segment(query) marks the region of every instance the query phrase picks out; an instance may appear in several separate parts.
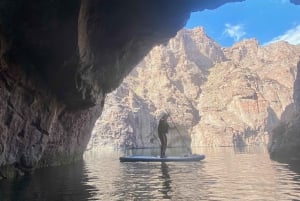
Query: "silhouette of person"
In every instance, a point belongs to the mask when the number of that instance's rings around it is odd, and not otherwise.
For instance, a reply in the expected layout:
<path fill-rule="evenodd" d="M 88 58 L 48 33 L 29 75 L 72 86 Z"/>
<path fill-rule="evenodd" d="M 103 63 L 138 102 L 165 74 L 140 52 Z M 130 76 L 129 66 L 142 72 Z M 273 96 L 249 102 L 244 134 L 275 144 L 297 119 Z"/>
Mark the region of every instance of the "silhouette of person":
<path fill-rule="evenodd" d="M 168 133 L 169 125 L 167 121 L 168 115 L 166 114 L 162 114 L 164 115 L 160 118 L 158 128 L 158 136 L 160 140 L 161 144 L 161 152 L 160 157 L 163 158 L 165 157 L 165 154 L 167 146 L 167 138 L 166 134 Z"/>

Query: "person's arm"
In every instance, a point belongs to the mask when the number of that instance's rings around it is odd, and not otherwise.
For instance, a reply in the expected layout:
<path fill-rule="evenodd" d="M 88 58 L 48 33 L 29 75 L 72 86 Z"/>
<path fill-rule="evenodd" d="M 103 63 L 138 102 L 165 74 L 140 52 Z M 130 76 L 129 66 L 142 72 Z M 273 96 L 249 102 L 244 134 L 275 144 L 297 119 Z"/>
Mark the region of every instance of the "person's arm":
<path fill-rule="evenodd" d="M 167 123 L 168 130 L 169 129 L 175 129 L 176 127 L 174 123 L 171 127 L 170 124 Z"/>

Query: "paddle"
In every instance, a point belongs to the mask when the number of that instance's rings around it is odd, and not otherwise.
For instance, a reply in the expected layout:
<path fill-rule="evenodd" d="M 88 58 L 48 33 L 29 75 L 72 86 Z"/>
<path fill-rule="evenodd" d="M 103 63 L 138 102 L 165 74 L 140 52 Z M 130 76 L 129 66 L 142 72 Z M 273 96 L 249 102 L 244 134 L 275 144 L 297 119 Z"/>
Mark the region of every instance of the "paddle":
<path fill-rule="evenodd" d="M 173 123 L 176 130 L 179 135 L 182 139 L 184 146 L 186 147 L 189 154 L 192 154 L 191 148 L 187 145 L 183 136 L 183 134 L 182 136 L 179 130 L 176 126 L 176 125 L 171 116 L 169 112 L 167 110 L 166 112 L 170 118 Z"/>

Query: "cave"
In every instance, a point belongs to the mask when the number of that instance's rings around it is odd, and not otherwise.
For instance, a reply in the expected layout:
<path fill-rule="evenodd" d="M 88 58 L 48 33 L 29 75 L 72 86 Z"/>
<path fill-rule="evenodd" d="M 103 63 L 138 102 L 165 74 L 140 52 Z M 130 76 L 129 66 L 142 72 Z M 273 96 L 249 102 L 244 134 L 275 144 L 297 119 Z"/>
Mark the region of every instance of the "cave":
<path fill-rule="evenodd" d="M 65 164 L 80 160 L 89 140 L 91 131 L 96 120 L 101 114 L 106 94 L 119 86 L 123 79 L 131 70 L 155 45 L 165 43 L 183 27 L 188 19 L 191 12 L 216 8 L 228 2 L 238 2 L 243 0 L 188 1 L 172 0 L 159 1 L 133 0 L 129 3 L 125 1 L 111 0 L 56 0 L 50 1 L 28 0 L 3 0 L 0 4 L 0 104 L 0 172 L 6 177 L 32 172 L 35 168 Z M 299 4 L 299 0 L 291 0 L 292 3 Z"/>

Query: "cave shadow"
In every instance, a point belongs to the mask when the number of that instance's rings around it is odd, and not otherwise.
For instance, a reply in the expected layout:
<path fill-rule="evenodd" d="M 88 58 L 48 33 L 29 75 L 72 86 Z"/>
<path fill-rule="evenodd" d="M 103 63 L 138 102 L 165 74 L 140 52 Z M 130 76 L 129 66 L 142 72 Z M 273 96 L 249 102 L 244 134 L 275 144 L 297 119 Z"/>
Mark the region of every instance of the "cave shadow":
<path fill-rule="evenodd" d="M 74 164 L 56 167 L 51 167 L 38 169 L 34 174 L 30 175 L 22 176 L 10 179 L 4 180 L 0 180 L 0 200 L 7 201 L 21 201 L 25 200 L 38 201 L 44 200 L 61 201 L 75 200 L 82 201 L 91 199 L 97 191 L 95 187 L 90 185 L 87 185 L 86 182 L 88 180 L 87 175 L 85 172 L 85 166 L 84 161 L 79 161 Z"/>

